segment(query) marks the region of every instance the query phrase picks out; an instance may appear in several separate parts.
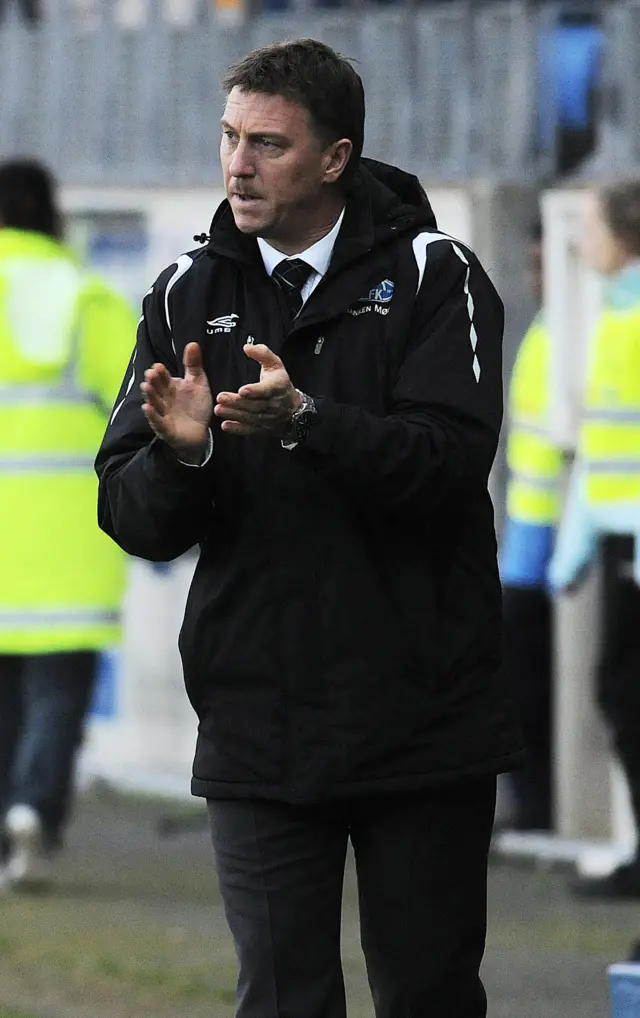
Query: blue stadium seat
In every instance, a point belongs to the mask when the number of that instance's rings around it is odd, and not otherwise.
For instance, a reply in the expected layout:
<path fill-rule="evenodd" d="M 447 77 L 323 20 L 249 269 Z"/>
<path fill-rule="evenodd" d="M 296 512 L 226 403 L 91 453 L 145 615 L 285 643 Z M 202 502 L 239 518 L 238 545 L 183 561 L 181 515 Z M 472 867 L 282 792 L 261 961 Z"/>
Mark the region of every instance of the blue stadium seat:
<path fill-rule="evenodd" d="M 560 127 L 577 128 L 587 128 L 590 116 L 589 94 L 599 76 L 604 43 L 604 32 L 597 24 L 560 24 L 553 29 L 542 31 L 539 37 L 538 60 L 539 141 L 545 150 L 553 149 L 556 128 Z"/>
<path fill-rule="evenodd" d="M 612 1018 L 637 1018 L 640 1013 L 640 964 L 625 963 L 610 966 L 608 970 L 612 1008 Z"/>

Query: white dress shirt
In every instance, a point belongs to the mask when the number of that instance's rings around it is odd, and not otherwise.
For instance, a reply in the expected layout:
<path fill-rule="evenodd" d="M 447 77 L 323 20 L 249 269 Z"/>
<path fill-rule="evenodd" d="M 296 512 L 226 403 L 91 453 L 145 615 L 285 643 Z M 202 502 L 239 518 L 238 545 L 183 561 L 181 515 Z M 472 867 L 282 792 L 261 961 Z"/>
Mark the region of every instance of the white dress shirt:
<path fill-rule="evenodd" d="M 337 221 L 329 233 L 308 248 L 296 254 L 287 256 L 273 247 L 263 238 L 256 238 L 267 274 L 271 276 L 275 268 L 282 260 L 301 259 L 311 266 L 313 270 L 310 274 L 301 291 L 301 296 L 304 304 L 325 274 L 328 269 L 345 212 L 344 207 Z M 184 465 L 200 467 L 206 465 L 210 460 L 213 450 L 213 435 L 209 428 L 207 447 L 202 462 L 198 464 L 191 464 L 181 460 Z M 296 443 L 292 443 L 285 448 L 293 448 Z"/>
<path fill-rule="evenodd" d="M 278 251 L 262 238 L 256 238 L 267 274 L 271 276 L 275 267 L 284 260 L 301 259 L 311 266 L 313 270 L 310 274 L 301 291 L 301 296 L 304 304 L 328 270 L 333 251 L 345 212 L 344 207 L 338 219 L 330 232 L 310 247 L 295 254 L 285 256 L 282 252 Z"/>

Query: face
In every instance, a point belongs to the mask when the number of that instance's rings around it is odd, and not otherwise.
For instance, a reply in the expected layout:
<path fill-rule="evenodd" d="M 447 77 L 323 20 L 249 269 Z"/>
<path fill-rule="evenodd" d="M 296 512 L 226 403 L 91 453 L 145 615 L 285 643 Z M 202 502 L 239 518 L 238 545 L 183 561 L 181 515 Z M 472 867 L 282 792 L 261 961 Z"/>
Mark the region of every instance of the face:
<path fill-rule="evenodd" d="M 581 251 L 584 260 L 589 267 L 601 275 L 608 276 L 616 274 L 629 261 L 629 256 L 624 245 L 612 233 L 606 219 L 601 199 L 597 194 L 589 197 L 582 224 Z"/>
<path fill-rule="evenodd" d="M 323 235 L 332 224 L 336 203 L 342 204 L 335 185 L 344 170 L 352 148 L 350 141 L 343 139 L 324 147 L 311 128 L 307 112 L 301 105 L 279 96 L 244 92 L 235 87 L 229 94 L 222 120 L 221 159 L 225 188 L 238 229 L 245 234 L 264 238 L 285 253 L 295 254 Z"/>

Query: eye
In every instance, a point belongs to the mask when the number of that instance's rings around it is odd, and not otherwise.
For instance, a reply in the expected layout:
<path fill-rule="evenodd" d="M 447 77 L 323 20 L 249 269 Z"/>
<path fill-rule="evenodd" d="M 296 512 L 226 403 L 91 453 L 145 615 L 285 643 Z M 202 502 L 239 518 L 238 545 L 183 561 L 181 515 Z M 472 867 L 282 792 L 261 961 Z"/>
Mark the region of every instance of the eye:
<path fill-rule="evenodd" d="M 276 143 L 267 138 L 260 138 L 259 143 L 260 147 L 267 149 L 274 149 L 278 147 Z"/>
<path fill-rule="evenodd" d="M 231 129 L 225 128 L 222 132 L 223 136 L 228 140 L 233 140 L 236 136 L 235 132 Z"/>

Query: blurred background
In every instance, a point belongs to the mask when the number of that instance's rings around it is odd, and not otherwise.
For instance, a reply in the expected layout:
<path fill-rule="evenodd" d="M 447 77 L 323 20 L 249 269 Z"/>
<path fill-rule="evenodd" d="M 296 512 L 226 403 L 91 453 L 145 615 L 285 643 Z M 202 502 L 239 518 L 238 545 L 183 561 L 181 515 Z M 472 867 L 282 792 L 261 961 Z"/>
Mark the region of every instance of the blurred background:
<path fill-rule="evenodd" d="M 356 61 L 367 93 L 366 154 L 415 172 L 429 193 L 441 229 L 475 247 L 506 305 L 505 388 L 511 407 L 491 483 L 502 555 L 513 521 L 554 535 L 566 522 L 568 492 L 580 452 L 591 354 L 611 299 L 610 280 L 640 264 L 640 207 L 633 204 L 640 173 L 640 4 L 627 0 L 423 0 L 3 0 L 0 4 L 0 161 L 37 158 L 58 179 L 65 240 L 80 262 L 136 309 L 155 276 L 207 228 L 223 193 L 217 154 L 222 72 L 230 63 L 258 45 L 305 35 L 322 39 Z M 127 561 L 122 639 L 114 646 L 101 646 L 84 743 L 75 764 L 79 795 L 51 884 L 31 894 L 10 881 L 0 894 L 0 1018 L 114 1018 L 231 1016 L 235 966 L 215 884 L 201 805 L 188 799 L 196 722 L 182 689 L 177 636 L 195 559 L 190 555 L 164 567 Z M 611 714 L 597 705 L 608 588 L 598 554 L 585 582 L 551 587 L 545 577 L 551 549 L 541 555 L 541 580 L 504 579 L 505 588 L 543 590 L 544 624 L 525 598 L 506 619 L 515 671 L 526 655 L 533 662 L 523 709 L 531 721 L 532 785 L 505 780 L 501 785 L 491 866 L 490 933 L 485 975 L 493 1018 L 640 1015 L 640 1004 L 632 1004 L 634 969 L 608 974 L 608 966 L 635 958 L 640 937 L 640 868 L 628 765 L 621 766 Z M 541 472 L 533 487 L 556 485 L 557 509 L 520 518 L 508 507 L 509 487 L 518 477 L 517 433 L 520 410 L 534 401 L 537 429 L 555 457 L 552 480 Z M 356 898 L 351 875 L 345 893 L 345 968 L 354 1018 L 372 1014 L 357 936 Z M 606 272 L 584 253 L 594 200 L 615 240 L 626 236 L 625 259 Z M 625 209 L 632 240 L 598 194 L 625 181 L 632 189 Z M 634 602 L 624 639 L 640 662 L 640 610 Z M 543 353 L 526 360 L 522 340 L 538 322 L 544 326 Z M 625 335 L 639 338 L 640 286 L 633 288 Z M 640 358 L 630 354 L 621 370 L 640 380 Z M 626 712 L 640 747 L 640 706 Z M 626 415 L 640 414 L 640 397 L 623 400 Z M 632 664 L 624 682 L 640 688 L 640 675 Z M 624 441 L 626 459 L 640 458 L 640 447 Z M 6 597 L 12 580 L 0 565 Z M 514 365 L 522 350 L 518 390 Z M 629 502 L 640 521 L 636 494 Z"/>

